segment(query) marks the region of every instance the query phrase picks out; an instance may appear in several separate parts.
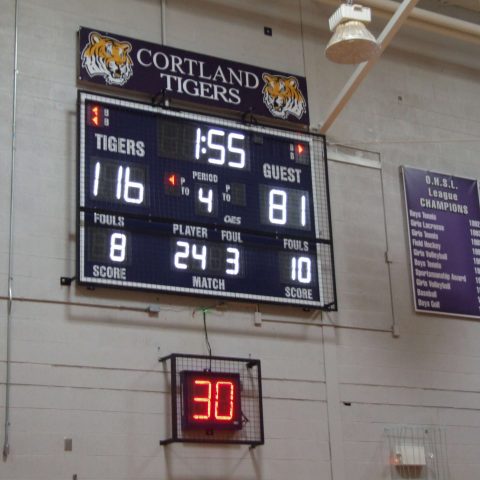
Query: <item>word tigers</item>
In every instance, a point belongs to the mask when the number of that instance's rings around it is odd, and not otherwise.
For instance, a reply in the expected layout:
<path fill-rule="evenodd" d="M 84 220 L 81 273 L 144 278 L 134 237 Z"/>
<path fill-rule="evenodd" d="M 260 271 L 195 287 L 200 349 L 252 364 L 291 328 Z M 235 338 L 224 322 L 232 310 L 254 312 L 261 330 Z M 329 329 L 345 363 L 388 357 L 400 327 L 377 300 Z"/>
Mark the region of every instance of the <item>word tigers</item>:
<path fill-rule="evenodd" d="M 89 42 L 83 50 L 81 55 L 82 65 L 91 77 L 99 75 L 104 77 L 107 84 L 120 86 L 125 84 L 129 80 L 133 73 L 132 67 L 133 63 L 129 55 L 132 48 L 130 42 L 121 42 L 111 37 L 103 36 L 96 32 L 91 32 L 89 36 Z"/>
<path fill-rule="evenodd" d="M 289 115 L 294 115 L 299 120 L 306 111 L 306 101 L 299 87 L 297 78 L 291 76 L 287 77 L 278 75 L 272 75 L 267 73 L 263 73 L 262 77 L 265 83 L 262 91 L 263 95 L 263 101 L 273 116 L 282 119 L 287 119 Z"/>

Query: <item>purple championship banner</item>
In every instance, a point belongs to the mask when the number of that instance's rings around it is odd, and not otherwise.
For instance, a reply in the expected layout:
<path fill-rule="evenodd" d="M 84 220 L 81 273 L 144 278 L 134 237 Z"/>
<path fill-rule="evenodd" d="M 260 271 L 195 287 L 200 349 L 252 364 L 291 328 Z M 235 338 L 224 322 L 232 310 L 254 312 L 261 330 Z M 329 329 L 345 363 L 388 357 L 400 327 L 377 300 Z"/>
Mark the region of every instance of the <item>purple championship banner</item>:
<path fill-rule="evenodd" d="M 200 54 L 117 35 L 81 27 L 79 31 L 79 80 L 99 85 L 137 92 L 148 95 L 152 99 L 160 97 L 236 111 L 242 114 L 251 114 L 295 123 L 299 125 L 309 126 L 308 101 L 306 79 L 303 77 Z"/>
<path fill-rule="evenodd" d="M 459 177 L 408 167 L 402 167 L 403 175 L 409 237 L 412 277 L 416 311 L 459 316 L 480 318 L 480 206 L 477 180 Z"/>

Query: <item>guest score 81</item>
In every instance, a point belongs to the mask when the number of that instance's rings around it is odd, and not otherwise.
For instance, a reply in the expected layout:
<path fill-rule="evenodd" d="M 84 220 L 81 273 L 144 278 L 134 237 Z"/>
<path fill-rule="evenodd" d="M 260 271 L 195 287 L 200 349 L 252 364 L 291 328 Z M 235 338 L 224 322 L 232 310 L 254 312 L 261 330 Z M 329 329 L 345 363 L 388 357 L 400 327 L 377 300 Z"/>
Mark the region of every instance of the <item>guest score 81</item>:
<path fill-rule="evenodd" d="M 242 124 L 210 117 L 79 92 L 79 215 L 78 268 L 81 283 L 230 298 L 234 299 L 323 307 L 322 269 L 319 257 L 319 237 L 323 231 L 319 223 L 312 149 L 313 141 L 310 135 Z"/>

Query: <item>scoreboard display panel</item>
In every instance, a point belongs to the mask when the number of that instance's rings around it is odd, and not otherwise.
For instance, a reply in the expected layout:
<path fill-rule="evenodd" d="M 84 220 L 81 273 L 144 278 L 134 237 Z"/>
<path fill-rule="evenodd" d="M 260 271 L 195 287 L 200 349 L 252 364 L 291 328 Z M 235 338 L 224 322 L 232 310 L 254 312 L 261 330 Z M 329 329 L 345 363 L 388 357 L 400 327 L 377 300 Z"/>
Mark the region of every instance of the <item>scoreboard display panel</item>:
<path fill-rule="evenodd" d="M 287 304 L 326 309 L 336 309 L 331 230 L 324 137 L 243 123 L 88 93 L 80 91 L 78 106 L 79 135 L 78 158 L 78 279 L 81 284 L 129 288 L 262 302 Z"/>

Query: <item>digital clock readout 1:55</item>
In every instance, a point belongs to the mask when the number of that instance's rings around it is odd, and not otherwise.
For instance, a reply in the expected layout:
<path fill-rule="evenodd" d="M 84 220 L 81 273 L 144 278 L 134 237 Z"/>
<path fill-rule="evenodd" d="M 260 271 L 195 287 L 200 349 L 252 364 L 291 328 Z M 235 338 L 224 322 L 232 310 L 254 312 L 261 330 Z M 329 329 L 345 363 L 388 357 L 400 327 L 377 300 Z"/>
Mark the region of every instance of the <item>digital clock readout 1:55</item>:
<path fill-rule="evenodd" d="M 319 214 L 326 197 L 326 187 L 317 181 L 326 175 L 315 171 L 324 167 L 314 163 L 314 141 L 312 136 L 256 126 L 249 126 L 184 112 L 169 111 L 141 104 L 81 93 L 79 105 L 80 138 L 79 145 L 79 276 L 82 283 L 157 290 L 166 292 L 196 294 L 250 300 L 324 307 L 326 294 L 322 263 L 330 269 L 331 255 L 329 216 Z"/>

